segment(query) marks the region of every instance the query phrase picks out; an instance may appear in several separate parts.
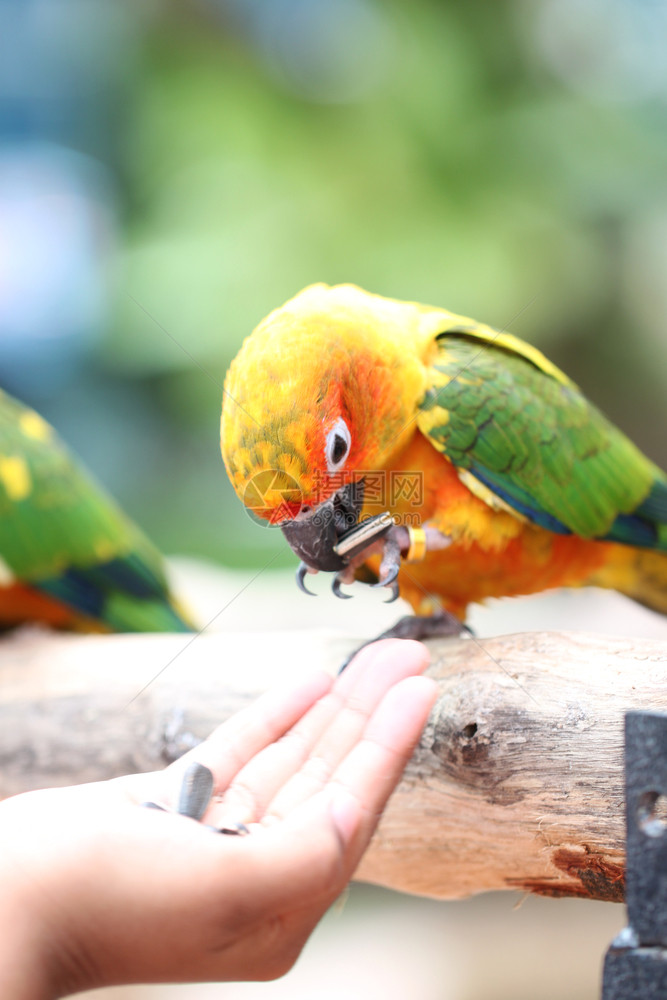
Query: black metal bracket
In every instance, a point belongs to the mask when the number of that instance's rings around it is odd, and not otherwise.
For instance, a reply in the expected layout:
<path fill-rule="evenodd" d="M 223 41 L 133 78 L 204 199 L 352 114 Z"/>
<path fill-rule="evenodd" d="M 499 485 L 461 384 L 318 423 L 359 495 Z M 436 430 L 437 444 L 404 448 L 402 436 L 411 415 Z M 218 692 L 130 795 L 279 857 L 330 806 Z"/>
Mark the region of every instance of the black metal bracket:
<path fill-rule="evenodd" d="M 607 952 L 604 965 L 602 1000 L 648 1000 L 667 996 L 667 713 L 632 711 L 625 716 L 625 777 L 627 846 L 626 897 L 629 924 L 615 939 Z"/>

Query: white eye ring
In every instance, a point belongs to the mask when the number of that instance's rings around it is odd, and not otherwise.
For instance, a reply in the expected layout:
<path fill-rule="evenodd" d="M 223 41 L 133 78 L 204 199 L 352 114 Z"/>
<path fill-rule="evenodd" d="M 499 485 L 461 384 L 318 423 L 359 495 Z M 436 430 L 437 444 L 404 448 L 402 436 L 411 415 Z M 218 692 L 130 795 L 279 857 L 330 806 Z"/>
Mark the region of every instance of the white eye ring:
<path fill-rule="evenodd" d="M 339 418 L 327 434 L 325 446 L 325 454 L 328 471 L 332 473 L 336 472 L 343 468 L 351 447 L 351 435 L 348 427 L 343 418 Z"/>

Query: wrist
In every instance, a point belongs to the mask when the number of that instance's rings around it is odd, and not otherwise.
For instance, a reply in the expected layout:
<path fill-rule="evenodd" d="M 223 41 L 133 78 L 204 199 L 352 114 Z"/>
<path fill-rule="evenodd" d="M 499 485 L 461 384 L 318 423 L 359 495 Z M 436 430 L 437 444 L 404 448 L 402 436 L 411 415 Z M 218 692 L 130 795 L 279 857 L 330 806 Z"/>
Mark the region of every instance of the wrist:
<path fill-rule="evenodd" d="M 53 1000 L 84 988 L 70 960 L 68 921 L 59 904 L 62 897 L 62 886 L 59 882 L 58 866 L 50 853 L 51 839 L 44 827 L 44 814 L 37 797 L 46 793 L 26 793 L 0 803 L 0 997 L 15 1000 Z"/>
<path fill-rule="evenodd" d="M 52 979 L 52 970 L 48 955 L 48 946 L 40 916 L 30 901 L 31 890 L 21 885 L 16 873 L 8 873 L 1 864 L 0 877 L 2 884 L 2 899 L 0 906 L 0 997 L 10 997 L 14 1000 L 52 1000 L 59 995 Z"/>

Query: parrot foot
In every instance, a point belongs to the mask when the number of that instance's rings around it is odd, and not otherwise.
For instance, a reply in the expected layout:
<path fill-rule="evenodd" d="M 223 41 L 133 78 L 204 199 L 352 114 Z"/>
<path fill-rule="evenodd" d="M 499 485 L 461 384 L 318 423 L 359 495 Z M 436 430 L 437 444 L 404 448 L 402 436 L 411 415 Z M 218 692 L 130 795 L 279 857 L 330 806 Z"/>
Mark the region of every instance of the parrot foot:
<path fill-rule="evenodd" d="M 454 615 L 447 611 L 442 610 L 433 615 L 427 616 L 407 615 L 399 619 L 392 627 L 356 648 L 348 655 L 339 669 L 339 673 L 343 671 L 358 652 L 366 646 L 381 639 L 394 638 L 420 640 L 439 637 L 466 636 L 472 637 L 475 633 Z"/>
<path fill-rule="evenodd" d="M 401 618 L 389 629 L 379 635 L 377 639 L 394 638 L 421 640 L 429 638 L 457 636 L 464 635 L 473 636 L 472 630 L 453 614 L 445 610 L 440 610 L 436 614 L 427 616 L 407 615 Z"/>

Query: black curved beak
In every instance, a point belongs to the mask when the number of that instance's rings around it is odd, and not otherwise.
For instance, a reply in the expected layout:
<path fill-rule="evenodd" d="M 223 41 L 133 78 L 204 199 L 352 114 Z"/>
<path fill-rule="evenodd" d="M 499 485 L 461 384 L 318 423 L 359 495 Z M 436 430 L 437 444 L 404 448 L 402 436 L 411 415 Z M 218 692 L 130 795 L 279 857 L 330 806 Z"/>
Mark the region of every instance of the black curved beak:
<path fill-rule="evenodd" d="M 343 569 L 348 562 L 334 550 L 341 537 L 357 526 L 363 505 L 364 479 L 344 485 L 328 499 L 316 508 L 301 512 L 292 520 L 280 526 L 292 549 L 309 568 L 329 572 L 337 572 Z"/>

